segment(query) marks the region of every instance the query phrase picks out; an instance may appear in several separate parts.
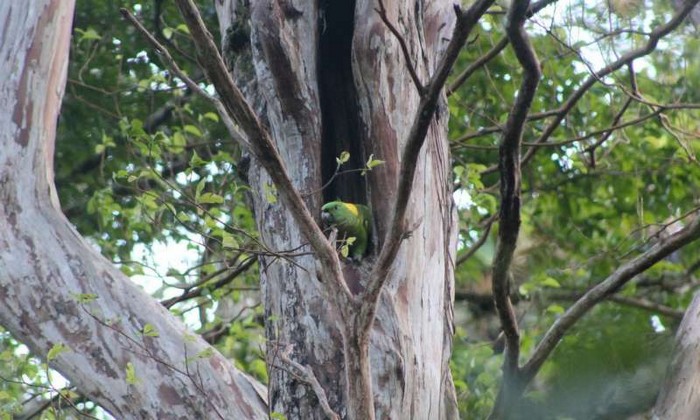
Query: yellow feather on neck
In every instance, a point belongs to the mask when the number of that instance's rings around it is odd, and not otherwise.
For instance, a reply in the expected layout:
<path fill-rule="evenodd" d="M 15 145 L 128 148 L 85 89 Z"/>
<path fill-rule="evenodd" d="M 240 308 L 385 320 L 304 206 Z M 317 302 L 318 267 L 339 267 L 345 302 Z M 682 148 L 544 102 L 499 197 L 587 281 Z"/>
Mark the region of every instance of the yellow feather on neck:
<path fill-rule="evenodd" d="M 343 203 L 343 204 L 347 210 L 351 212 L 354 216 L 358 217 L 359 215 L 359 211 L 356 205 L 348 203 Z"/>

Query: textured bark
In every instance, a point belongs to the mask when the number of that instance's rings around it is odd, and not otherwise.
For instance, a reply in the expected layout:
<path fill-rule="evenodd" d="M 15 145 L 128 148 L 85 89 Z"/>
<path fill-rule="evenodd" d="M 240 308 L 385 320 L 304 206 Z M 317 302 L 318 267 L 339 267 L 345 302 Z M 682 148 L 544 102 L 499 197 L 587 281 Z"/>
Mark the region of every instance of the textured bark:
<path fill-rule="evenodd" d="M 57 117 L 65 84 L 71 24 L 74 3 L 69 0 L 0 2 L 0 15 L 4 21 L 0 46 L 0 75 L 0 85 L 0 323 L 38 355 L 45 355 L 58 343 L 68 348 L 50 363 L 73 383 L 80 391 L 119 418 L 265 418 L 267 413 L 264 387 L 238 371 L 222 356 L 198 337 L 190 335 L 185 326 L 121 273 L 82 239 L 61 213 L 54 187 L 52 161 Z M 157 338 L 140 333 L 148 323 L 159 333 Z M 132 366 L 137 379 L 127 381 L 127 366 Z M 81 302 L 77 295 L 94 294 L 96 299 Z M 196 357 L 208 350 L 214 351 L 211 356 Z"/>
<path fill-rule="evenodd" d="M 387 231 L 397 187 L 401 153 L 420 100 L 397 41 L 375 11 L 377 2 L 357 1 L 353 13 L 338 13 L 335 2 L 254 2 L 250 7 L 251 51 L 238 50 L 239 59 L 249 53 L 253 65 L 249 67 L 232 58 L 235 78 L 268 126 L 296 187 L 302 192 L 315 192 L 307 197 L 307 204 L 316 216 L 322 201 L 336 198 L 371 203 L 376 227 L 374 253 Z M 408 211 L 408 225 L 416 228 L 402 245 L 383 290 L 371 337 L 370 352 L 376 418 L 456 418 L 456 401 L 448 364 L 452 340 L 453 260 L 456 241 L 455 221 L 450 188 L 450 162 L 446 135 L 447 113 L 444 101 L 434 119 L 418 161 L 414 187 Z M 330 407 L 342 417 L 349 416 L 340 318 L 318 274 L 313 256 L 294 257 L 294 264 L 280 259 L 263 258 L 261 281 L 267 321 L 270 411 L 284 413 L 289 419 L 325 418 L 310 386 L 289 373 L 278 353 L 291 346 L 290 359 L 311 367 L 329 399 Z M 450 37 L 454 19 L 451 2 L 420 1 L 408 9 L 402 2 L 385 2 L 389 16 L 407 42 L 418 75 L 427 81 Z M 309 250 L 291 216 L 279 200 L 269 200 L 270 179 L 254 161 L 249 175 L 255 196 L 257 221 L 265 242 L 274 250 Z M 362 163 L 371 155 L 387 162 L 370 173 L 367 179 L 339 178 L 329 191 L 318 191 L 341 150 L 348 150 Z M 217 3 L 222 32 L 241 27 L 239 17 L 246 19 L 245 4 L 226 0 Z M 373 262 L 373 254 L 361 264 L 346 264 L 345 277 L 351 290 L 360 290 Z M 342 34 L 339 27 L 349 28 L 343 19 L 354 19 L 354 35 Z M 351 57 L 326 57 L 334 51 L 346 51 Z M 254 68 L 254 74 L 244 72 L 245 68 Z M 343 76 L 353 77 L 349 85 Z M 354 138 L 343 131 L 352 130 Z"/>
<path fill-rule="evenodd" d="M 654 419 L 690 419 L 697 418 L 700 411 L 700 371 L 700 321 L 700 295 L 696 294 L 683 319 L 677 333 L 674 357 L 653 411 Z"/>

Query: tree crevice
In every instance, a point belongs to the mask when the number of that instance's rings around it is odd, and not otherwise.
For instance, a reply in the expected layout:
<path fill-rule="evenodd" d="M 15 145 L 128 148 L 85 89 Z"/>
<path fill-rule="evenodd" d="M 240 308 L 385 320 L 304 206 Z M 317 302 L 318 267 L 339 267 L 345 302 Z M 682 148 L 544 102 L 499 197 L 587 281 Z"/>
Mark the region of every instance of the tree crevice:
<path fill-rule="evenodd" d="M 339 199 L 349 202 L 367 204 L 365 179 L 358 170 L 364 166 L 365 154 L 362 145 L 358 103 L 352 68 L 352 44 L 354 29 L 355 1 L 343 2 L 334 2 L 327 0 L 321 0 L 319 8 L 318 78 L 322 119 L 322 173 L 324 184 L 332 179 L 338 169 L 336 159 L 343 152 L 349 152 L 350 159 L 340 168 L 337 175 L 323 192 L 324 202 Z"/>

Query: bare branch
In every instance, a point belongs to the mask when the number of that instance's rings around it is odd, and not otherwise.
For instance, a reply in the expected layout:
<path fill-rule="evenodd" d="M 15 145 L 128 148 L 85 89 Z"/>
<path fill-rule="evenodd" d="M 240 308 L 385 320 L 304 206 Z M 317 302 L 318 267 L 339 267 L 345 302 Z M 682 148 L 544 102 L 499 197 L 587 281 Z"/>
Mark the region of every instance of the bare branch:
<path fill-rule="evenodd" d="M 500 125 L 482 128 L 475 132 L 467 133 L 450 141 L 453 143 L 460 143 L 474 139 L 483 136 L 495 133 L 502 132 L 504 128 Z M 557 115 L 558 110 L 551 110 L 543 112 L 530 114 L 527 118 L 528 121 L 535 121 L 547 118 L 551 116 Z M 458 144 L 453 146 L 454 147 L 460 146 L 461 147 L 466 146 L 462 144 Z"/>
<path fill-rule="evenodd" d="M 323 388 L 316 377 L 313 371 L 309 366 L 303 365 L 293 360 L 288 356 L 291 351 L 291 346 L 290 346 L 283 351 L 279 352 L 280 359 L 292 367 L 301 380 L 307 383 L 313 390 L 324 412 L 329 419 L 334 420 L 339 420 L 340 416 L 331 409 L 325 390 Z"/>
<path fill-rule="evenodd" d="M 241 263 L 240 263 L 238 267 L 211 285 L 205 288 L 201 286 L 193 288 L 184 292 L 179 296 L 161 301 L 161 304 L 167 308 L 171 307 L 177 303 L 203 295 L 208 290 L 216 290 L 228 284 L 241 274 L 248 270 L 258 259 L 254 257 L 249 257 Z"/>
<path fill-rule="evenodd" d="M 526 152 L 522 160 L 522 164 L 527 164 L 533 157 L 540 144 L 545 143 L 559 126 L 565 117 L 574 107 L 587 91 L 606 76 L 631 63 L 635 60 L 651 53 L 655 50 L 659 41 L 679 26 L 690 12 L 700 1 L 700 0 L 687 0 L 675 15 L 666 23 L 655 28 L 650 34 L 646 44 L 623 55 L 617 60 L 611 63 L 589 76 L 583 83 L 567 100 L 557 111 L 555 118 L 551 121 L 540 136 L 535 142 L 538 146 L 534 146 Z M 490 167 L 481 174 L 487 174 L 492 173 L 499 169 L 495 167 Z"/>
<path fill-rule="evenodd" d="M 493 261 L 492 286 L 495 305 L 506 340 L 505 355 L 503 370 L 504 376 L 500 394 L 492 413 L 507 412 L 511 398 L 516 394 L 511 391 L 518 374 L 519 334 L 516 317 L 509 294 L 510 267 L 517 242 L 520 226 L 520 200 L 521 188 L 520 155 L 522 137 L 529 110 L 534 99 L 541 74 L 539 63 L 524 27 L 529 0 L 511 2 L 507 17 L 506 31 L 517 58 L 524 71 L 524 76 L 519 89 L 517 97 L 509 115 L 503 135 L 499 152 L 500 190 L 501 198 L 498 239 Z"/>
<path fill-rule="evenodd" d="M 450 96 L 473 74 L 502 52 L 508 44 L 508 37 L 504 37 L 485 54 L 472 63 L 459 75 L 456 78 L 446 89 L 448 97 Z"/>
<path fill-rule="evenodd" d="M 458 266 L 468 260 L 472 256 L 481 248 L 488 238 L 491 229 L 496 219 L 497 221 L 497 214 L 494 214 L 486 220 L 484 230 L 478 240 L 473 244 L 471 248 L 458 258 L 455 265 Z"/>
<path fill-rule="evenodd" d="M 447 95 L 448 97 L 454 93 L 474 72 L 485 65 L 503 51 L 509 42 L 508 37 L 503 37 L 485 54 L 471 64 L 459 75 L 455 79 L 449 86 L 447 89 Z M 532 16 L 551 4 L 556 2 L 558 0 L 542 0 L 531 5 L 527 15 L 528 18 Z"/>
<path fill-rule="evenodd" d="M 610 295 L 605 300 L 623 305 L 645 310 L 656 313 L 676 319 L 680 321 L 684 315 L 684 311 L 674 309 L 665 305 L 650 301 L 646 299 L 615 295 Z M 558 300 L 577 301 L 583 296 L 579 293 L 552 293 L 551 298 Z"/>
<path fill-rule="evenodd" d="M 615 292 L 638 274 L 646 270 L 662 259 L 684 246 L 700 238 L 700 212 L 696 212 L 694 220 L 688 225 L 667 238 L 660 240 L 648 250 L 632 260 L 622 265 L 603 281 L 588 291 L 561 316 L 550 328 L 536 347 L 531 358 L 522 368 L 523 389 L 537 373 L 546 359 L 568 330 L 595 305 Z"/>

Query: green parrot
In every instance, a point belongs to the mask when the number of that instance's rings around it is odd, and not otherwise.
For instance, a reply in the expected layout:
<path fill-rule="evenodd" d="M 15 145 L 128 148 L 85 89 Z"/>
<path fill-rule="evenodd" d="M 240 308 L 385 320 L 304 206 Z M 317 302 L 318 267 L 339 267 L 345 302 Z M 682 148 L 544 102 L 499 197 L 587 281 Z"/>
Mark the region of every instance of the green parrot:
<path fill-rule="evenodd" d="M 343 239 L 354 237 L 354 241 L 349 247 L 349 255 L 353 260 L 360 261 L 367 252 L 370 239 L 371 241 L 372 217 L 371 210 L 365 205 L 342 202 L 343 201 L 331 201 L 322 206 L 322 220 L 326 226 L 335 226 L 338 230 L 340 240 Z"/>

